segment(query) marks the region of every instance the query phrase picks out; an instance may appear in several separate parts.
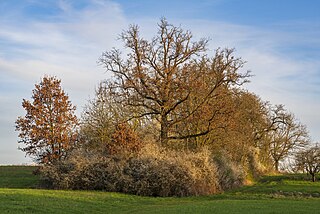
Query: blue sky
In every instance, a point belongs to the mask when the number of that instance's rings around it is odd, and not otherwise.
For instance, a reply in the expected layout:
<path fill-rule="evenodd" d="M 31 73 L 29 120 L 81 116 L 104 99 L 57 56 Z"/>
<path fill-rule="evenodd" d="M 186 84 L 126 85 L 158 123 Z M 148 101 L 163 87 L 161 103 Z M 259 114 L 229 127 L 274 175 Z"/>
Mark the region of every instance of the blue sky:
<path fill-rule="evenodd" d="M 248 62 L 244 69 L 251 70 L 254 75 L 246 88 L 274 104 L 284 104 L 289 111 L 293 112 L 300 121 L 308 126 L 313 141 L 320 141 L 320 1 L 314 0 L 172 0 L 135 0 L 45 0 L 0 0 L 0 139 L 0 164 L 11 164 L 30 163 L 30 159 L 17 149 L 17 134 L 14 130 L 14 122 L 17 117 L 24 114 L 21 104 L 23 98 L 30 99 L 32 89 L 44 74 L 56 75 L 62 79 L 62 84 L 73 102 L 78 108 L 77 113 L 80 114 L 88 99 L 93 96 L 94 89 L 98 82 L 109 76 L 96 62 L 102 52 L 113 47 L 122 47 L 116 37 L 131 24 L 139 24 L 144 37 L 150 38 L 156 31 L 156 24 L 162 16 L 172 23 L 192 31 L 195 38 L 207 37 L 212 38 L 209 47 L 211 51 L 219 47 L 235 47 L 238 55 Z"/>

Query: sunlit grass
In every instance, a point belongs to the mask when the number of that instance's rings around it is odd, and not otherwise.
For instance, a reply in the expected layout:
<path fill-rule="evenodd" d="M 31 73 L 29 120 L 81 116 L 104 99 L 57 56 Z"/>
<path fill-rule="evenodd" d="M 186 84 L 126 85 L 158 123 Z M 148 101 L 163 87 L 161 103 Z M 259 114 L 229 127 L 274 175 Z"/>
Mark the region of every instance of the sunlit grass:
<path fill-rule="evenodd" d="M 267 176 L 262 178 L 259 182 L 254 185 L 250 186 L 246 186 L 232 192 L 250 193 L 271 194 L 283 195 L 288 196 L 310 196 L 319 194 L 320 198 L 320 182 L 311 182 L 307 175 L 298 174 L 298 175 L 292 174 L 294 175 L 289 175 Z"/>

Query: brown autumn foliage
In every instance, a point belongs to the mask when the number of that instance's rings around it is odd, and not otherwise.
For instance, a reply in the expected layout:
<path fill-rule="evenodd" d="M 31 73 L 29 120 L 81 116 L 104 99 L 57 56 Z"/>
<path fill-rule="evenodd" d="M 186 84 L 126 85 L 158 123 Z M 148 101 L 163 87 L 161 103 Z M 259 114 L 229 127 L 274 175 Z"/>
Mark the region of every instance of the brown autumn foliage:
<path fill-rule="evenodd" d="M 266 126 L 266 121 L 264 107 L 264 103 L 256 95 L 246 91 L 241 90 L 237 90 L 230 96 L 225 98 L 224 105 L 227 106 L 222 108 L 229 110 L 221 116 L 221 120 L 216 121 L 216 126 L 223 128 L 211 133 L 204 139 L 211 148 L 219 153 L 222 151 L 227 155 L 229 159 L 233 162 L 241 163 L 244 168 L 249 168 L 253 160 L 252 158 L 259 159 L 254 153 L 255 150 L 259 150 L 258 145 L 265 143 L 263 137 L 258 134 L 264 130 Z M 261 161 L 268 165 L 268 161 L 254 160 L 255 161 Z"/>
<path fill-rule="evenodd" d="M 139 152 L 142 146 L 142 143 L 137 134 L 132 130 L 128 124 L 122 123 L 117 125 L 116 124 L 115 130 L 111 137 L 111 141 L 107 146 L 107 150 L 108 150 L 110 154 L 117 154 L 121 153 L 126 154 L 135 153 Z"/>
<path fill-rule="evenodd" d="M 28 155 L 34 158 L 38 163 L 51 164 L 56 160 L 60 160 L 66 157 L 68 150 L 74 146 L 76 138 L 75 130 L 77 125 L 77 119 L 74 113 L 75 112 L 75 108 L 70 101 L 68 96 L 61 87 L 61 80 L 54 77 L 45 76 L 39 84 L 35 84 L 35 88 L 32 92 L 32 101 L 23 99 L 22 106 L 26 111 L 26 115 L 17 119 L 16 122 L 16 130 L 19 131 L 19 143 L 26 145 L 20 148 L 23 151 Z"/>

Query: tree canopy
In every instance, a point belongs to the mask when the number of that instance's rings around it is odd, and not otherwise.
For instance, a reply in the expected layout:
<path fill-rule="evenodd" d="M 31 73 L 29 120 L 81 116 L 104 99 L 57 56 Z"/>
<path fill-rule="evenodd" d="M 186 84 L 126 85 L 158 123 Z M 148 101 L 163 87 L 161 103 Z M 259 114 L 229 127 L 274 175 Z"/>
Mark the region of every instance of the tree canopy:
<path fill-rule="evenodd" d="M 193 41 L 191 32 L 181 29 L 170 24 L 163 18 L 158 26 L 158 32 L 154 38 L 149 41 L 141 37 L 139 31 L 139 27 L 134 25 L 130 26 L 129 30 L 123 32 L 120 37 L 123 42 L 128 53 L 126 57 L 122 55 L 121 51 L 116 49 L 104 52 L 99 61 L 106 69 L 114 74 L 114 78 L 109 83 L 110 87 L 115 95 L 123 105 L 129 106 L 135 108 L 137 112 L 131 116 L 135 118 L 148 117 L 158 120 L 160 127 L 160 140 L 163 144 L 167 144 L 168 140 L 192 138 L 208 134 L 211 130 L 211 125 L 215 118 L 217 111 L 211 110 L 208 106 L 221 96 L 225 95 L 225 88 L 229 88 L 233 86 L 240 85 L 247 81 L 248 72 L 240 73 L 239 70 L 245 62 L 233 55 L 234 49 L 217 49 L 213 57 L 208 57 L 206 53 L 208 40 L 203 38 L 198 41 Z M 184 132 L 174 129 L 184 122 L 198 114 L 202 114 L 202 123 L 205 124 L 200 130 L 193 130 L 188 132 Z"/>

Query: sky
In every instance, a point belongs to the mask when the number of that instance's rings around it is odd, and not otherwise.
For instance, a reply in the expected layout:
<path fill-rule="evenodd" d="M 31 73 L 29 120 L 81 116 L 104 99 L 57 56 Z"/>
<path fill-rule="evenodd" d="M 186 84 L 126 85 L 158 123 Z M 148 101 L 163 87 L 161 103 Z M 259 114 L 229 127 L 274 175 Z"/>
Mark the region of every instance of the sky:
<path fill-rule="evenodd" d="M 41 0 L 0 0 L 0 165 L 15 164 L 29 164 L 33 161 L 18 149 L 18 136 L 14 123 L 18 116 L 24 116 L 25 112 L 21 105 L 23 99 L 31 99 L 31 91 L 44 75 L 54 75 L 62 80 L 62 86 L 77 109 L 78 116 L 90 98 L 94 97 L 94 90 L 99 82 L 110 77 L 97 62 L 101 53 L 114 47 L 123 48 L 122 44 L 117 38 L 122 31 L 127 29 L 130 24 L 139 24 L 143 37 L 150 38 L 157 32 L 157 24 L 163 16 L 170 22 L 192 32 L 195 40 L 205 37 L 210 38 L 209 53 L 220 47 L 236 48 L 236 55 L 248 62 L 243 69 L 252 71 L 253 76 L 249 84 L 245 85 L 246 89 L 257 94 L 264 100 L 276 104 L 282 104 L 308 127 L 312 141 L 320 141 L 320 1 L 316 0 L 176 0 Z"/>

